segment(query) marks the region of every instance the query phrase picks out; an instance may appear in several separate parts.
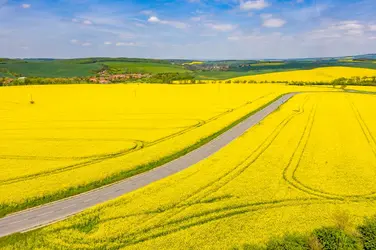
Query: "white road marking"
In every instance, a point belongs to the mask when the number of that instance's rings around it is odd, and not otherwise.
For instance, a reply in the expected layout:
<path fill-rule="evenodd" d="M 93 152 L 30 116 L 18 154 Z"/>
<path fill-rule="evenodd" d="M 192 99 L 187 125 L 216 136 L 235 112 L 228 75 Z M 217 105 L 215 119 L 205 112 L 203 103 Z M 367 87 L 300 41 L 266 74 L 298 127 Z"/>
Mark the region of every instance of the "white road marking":
<path fill-rule="evenodd" d="M 66 206 L 58 210 L 58 211 L 66 209 L 77 205 L 75 204 L 71 204 L 73 205 Z"/>

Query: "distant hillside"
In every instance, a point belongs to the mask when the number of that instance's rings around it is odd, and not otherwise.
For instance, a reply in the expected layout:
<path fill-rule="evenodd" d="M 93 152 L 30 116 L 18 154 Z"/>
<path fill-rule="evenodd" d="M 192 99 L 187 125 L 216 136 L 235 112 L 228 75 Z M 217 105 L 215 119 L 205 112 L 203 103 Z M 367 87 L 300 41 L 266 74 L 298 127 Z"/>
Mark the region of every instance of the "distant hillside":
<path fill-rule="evenodd" d="M 141 74 L 152 76 L 156 76 L 156 79 L 164 78 L 163 74 L 177 74 L 176 77 L 181 78 L 181 75 L 198 80 L 212 80 L 216 79 L 220 80 L 244 76 L 258 75 L 279 72 L 284 72 L 302 70 L 308 70 L 325 67 L 351 67 L 371 69 L 376 69 L 376 54 L 365 54 L 363 55 L 340 57 L 314 58 L 281 59 L 247 60 L 224 60 L 208 61 L 202 60 L 198 63 L 194 60 L 166 59 L 130 58 L 121 57 L 117 58 L 94 57 L 90 58 L 61 59 L 43 58 L 11 59 L 0 58 L 0 77 L 32 77 L 55 78 L 84 77 L 98 77 L 104 75 Z"/>
<path fill-rule="evenodd" d="M 376 54 L 363 54 L 365 55 L 361 55 L 353 56 L 354 59 L 365 59 L 376 60 Z"/>

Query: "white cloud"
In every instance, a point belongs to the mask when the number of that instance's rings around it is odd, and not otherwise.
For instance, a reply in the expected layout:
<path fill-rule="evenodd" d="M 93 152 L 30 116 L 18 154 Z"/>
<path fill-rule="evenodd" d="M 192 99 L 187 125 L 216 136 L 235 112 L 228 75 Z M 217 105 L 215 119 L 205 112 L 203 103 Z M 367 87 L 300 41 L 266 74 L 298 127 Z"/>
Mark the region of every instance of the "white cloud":
<path fill-rule="evenodd" d="M 334 24 L 334 28 L 341 30 L 348 30 L 359 29 L 363 29 L 364 27 L 365 26 L 361 24 L 357 21 L 342 21 L 335 25 Z"/>
<path fill-rule="evenodd" d="M 124 23 L 124 19 L 122 17 L 116 16 L 108 16 L 101 14 L 92 13 L 88 13 L 80 16 L 80 17 L 83 22 L 83 24 L 89 24 L 95 23 L 97 25 L 120 26 Z M 86 23 L 85 22 L 86 19 Z"/>
<path fill-rule="evenodd" d="M 353 36 L 351 35 L 357 36 L 362 35 L 364 34 L 363 30 L 355 29 L 353 30 L 349 30 L 344 34 L 349 35 Z"/>
<path fill-rule="evenodd" d="M 132 42 L 127 42 L 129 43 L 123 42 L 118 42 L 117 41 L 116 46 L 136 46 L 136 44 Z"/>
<path fill-rule="evenodd" d="M 369 25 L 369 30 L 372 31 L 376 31 L 376 24 L 372 25 Z"/>
<path fill-rule="evenodd" d="M 135 26 L 143 28 L 147 26 L 146 25 L 142 23 L 135 23 Z"/>
<path fill-rule="evenodd" d="M 256 32 L 256 33 L 247 34 L 230 36 L 226 39 L 230 41 L 237 41 L 242 42 L 253 41 L 253 42 L 262 40 L 267 38 L 270 39 L 273 37 L 274 40 L 277 40 L 281 38 L 282 36 L 282 34 L 275 32 L 267 35 L 263 35 Z"/>
<path fill-rule="evenodd" d="M 199 16 L 195 16 L 197 17 L 192 17 L 191 20 L 195 22 L 197 22 L 201 21 L 202 18 Z"/>
<path fill-rule="evenodd" d="M 30 49 L 29 48 L 28 46 L 22 46 L 21 49 L 26 50 Z"/>
<path fill-rule="evenodd" d="M 70 20 L 74 23 L 78 23 L 86 25 L 92 25 L 93 23 L 93 22 L 87 19 L 83 20 L 83 19 L 74 18 Z"/>
<path fill-rule="evenodd" d="M 305 1 L 303 0 L 298 0 L 295 2 L 299 3 L 303 3 Z"/>
<path fill-rule="evenodd" d="M 105 44 L 103 45 L 111 45 L 112 43 L 113 42 L 107 41 L 103 43 Z"/>
<path fill-rule="evenodd" d="M 270 6 L 270 4 L 264 0 L 256 0 L 244 1 L 242 0 L 240 4 L 240 9 L 247 11 L 250 10 L 260 10 L 265 8 L 269 6 Z"/>
<path fill-rule="evenodd" d="M 159 23 L 154 24 L 147 21 L 150 16 L 157 16 L 159 21 L 167 21 L 163 15 L 154 13 L 143 16 L 134 12 L 130 15 L 125 12 L 130 9 L 115 9 L 112 16 L 108 11 L 100 9 L 87 12 L 78 12 L 67 21 L 66 17 L 58 15 L 54 12 L 43 11 L 43 16 L 29 11 L 35 9 L 34 2 L 29 2 L 34 5 L 28 10 L 21 9 L 22 0 L 17 5 L 12 12 L 4 8 L 0 10 L 0 48 L 7 48 L 3 53 L 5 57 L 89 57 L 93 55 L 166 58 L 168 57 L 213 59 L 218 58 L 245 58 L 330 56 L 348 54 L 359 54 L 363 52 L 371 52 L 375 49 L 376 31 L 371 31 L 370 25 L 376 25 L 371 16 L 364 16 L 359 24 L 363 25 L 364 29 L 356 28 L 361 26 L 348 24 L 336 25 L 335 17 L 339 18 L 344 13 L 338 13 L 334 18 L 329 11 L 321 19 L 315 8 L 302 12 L 297 15 L 307 22 L 300 21 L 295 16 L 291 17 L 290 12 L 299 9 L 305 9 L 303 5 L 299 8 L 283 8 L 283 17 L 273 13 L 274 16 L 265 19 L 280 18 L 284 19 L 290 24 L 302 24 L 305 28 L 314 27 L 325 31 L 308 34 L 303 29 L 293 29 L 290 36 L 282 35 L 271 35 L 274 30 L 278 31 L 283 29 L 267 29 L 262 27 L 254 27 L 257 20 L 248 20 L 248 26 L 241 19 L 237 27 L 238 19 L 233 23 L 223 15 L 230 14 L 226 11 L 213 14 L 193 12 L 185 19 L 179 17 L 173 20 L 184 22 L 192 26 L 190 32 L 180 32 L 170 26 Z M 208 28 L 207 23 L 218 24 L 232 24 L 236 27 L 232 32 L 218 32 L 219 25 Z M 251 11 L 256 19 L 260 13 L 272 13 L 267 7 L 260 12 L 256 9 L 245 11 L 240 15 L 245 16 Z M 17 14 L 17 9 L 24 11 L 22 19 L 11 23 L 12 15 Z M 116 16 L 120 17 L 114 22 L 99 22 L 95 17 L 106 17 L 110 19 Z M 138 45 L 129 47 L 115 47 L 118 41 L 132 46 L 132 41 Z M 207 14 L 196 24 L 189 18 Z M 237 4 L 236 15 L 239 10 L 240 0 L 227 0 L 225 1 Z M 28 36 L 28 44 L 16 43 L 11 41 L 20 41 Z M 90 20 L 94 25 L 82 25 L 83 20 Z M 136 22 L 146 25 L 144 29 L 137 28 Z M 92 46 L 82 47 L 84 42 L 90 42 Z M 162 50 L 157 47 L 157 43 L 165 44 Z M 104 41 L 111 41 L 113 45 L 104 45 Z M 22 50 L 21 46 L 29 46 L 29 50 Z M 357 31 L 351 30 L 364 30 L 362 35 Z M 265 0 L 271 4 L 276 0 Z M 286 0 L 294 4 L 297 0 Z M 216 16 L 223 21 L 215 21 Z M 264 20 L 259 18 L 260 26 Z M 304 19 L 308 16 L 314 20 Z M 29 29 L 35 26 L 39 29 Z M 208 4 L 207 0 L 200 1 Z M 206 35 L 215 37 L 202 37 Z M 19 32 L 14 32 L 16 27 Z M 224 2 L 225 0 L 213 0 Z M 136 19 L 140 17 L 144 20 Z M 164 34 L 169 32 L 169 36 Z"/>
<path fill-rule="evenodd" d="M 89 42 L 82 42 L 76 39 L 71 39 L 70 42 L 72 44 L 84 46 L 90 46 L 93 45 Z"/>
<path fill-rule="evenodd" d="M 90 25 L 93 24 L 92 21 L 88 20 L 84 20 L 82 23 L 86 25 Z"/>
<path fill-rule="evenodd" d="M 207 24 L 206 26 L 214 30 L 226 32 L 234 30 L 236 27 L 235 25 L 229 24 Z"/>
<path fill-rule="evenodd" d="M 148 20 L 148 22 L 155 23 L 159 23 L 161 21 L 158 17 L 154 16 L 151 16 Z"/>
<path fill-rule="evenodd" d="M 184 29 L 188 27 L 189 26 L 185 23 L 177 21 L 162 20 L 155 16 L 151 16 L 148 20 L 148 22 L 152 23 L 156 23 L 168 25 L 172 26 L 179 29 Z"/>
<path fill-rule="evenodd" d="M 322 16 L 322 13 L 328 9 L 330 5 L 322 4 L 316 4 L 311 6 L 293 9 L 290 11 L 285 12 L 284 15 L 290 17 L 288 18 L 299 22 L 307 22 L 311 20 L 318 19 Z"/>
<path fill-rule="evenodd" d="M 25 9 L 31 8 L 31 4 L 22 4 L 21 7 Z"/>
<path fill-rule="evenodd" d="M 306 34 L 307 39 L 311 40 L 322 39 L 326 39 L 341 38 L 342 36 L 338 33 L 331 31 L 333 30 L 324 29 L 320 29 L 318 30 L 314 30 Z"/>
<path fill-rule="evenodd" d="M 227 38 L 228 40 L 233 41 L 239 41 L 240 39 L 240 37 L 238 36 L 231 36 Z"/>
<path fill-rule="evenodd" d="M 272 14 L 264 14 L 266 13 L 262 14 L 259 16 L 263 19 L 268 19 L 272 18 Z"/>
<path fill-rule="evenodd" d="M 286 23 L 286 21 L 282 19 L 278 18 L 272 18 L 272 15 L 268 14 L 270 15 L 266 15 L 260 16 L 264 19 L 263 24 L 263 26 L 269 28 L 278 28 L 284 26 Z"/>
<path fill-rule="evenodd" d="M 180 29 L 184 29 L 188 27 L 189 25 L 185 23 L 177 21 L 161 21 L 162 24 L 166 24 L 174 27 Z"/>
<path fill-rule="evenodd" d="M 349 20 L 345 21 L 341 21 L 333 23 L 326 27 L 309 32 L 309 39 L 324 39 L 328 40 L 333 39 L 351 39 L 355 37 L 361 42 L 363 38 L 365 39 L 370 38 L 365 36 L 366 32 L 369 28 L 363 23 L 359 21 L 355 20 Z"/>

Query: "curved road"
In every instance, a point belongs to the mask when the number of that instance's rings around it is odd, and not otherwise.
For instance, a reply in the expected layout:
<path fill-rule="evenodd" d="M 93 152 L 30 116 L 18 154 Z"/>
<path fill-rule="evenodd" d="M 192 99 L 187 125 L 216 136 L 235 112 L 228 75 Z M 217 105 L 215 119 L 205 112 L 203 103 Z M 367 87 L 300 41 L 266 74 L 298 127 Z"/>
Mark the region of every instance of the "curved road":
<path fill-rule="evenodd" d="M 262 120 L 296 94 L 297 93 L 291 93 L 283 96 L 266 107 L 211 141 L 199 148 L 179 158 L 159 167 L 138 175 L 116 183 L 95 190 L 41 206 L 15 213 L 0 219 L 0 237 L 19 232 L 23 232 L 47 225 L 63 219 L 96 205 L 115 198 L 145 186 L 153 182 L 164 178 L 189 167 L 210 156 L 225 146 Z"/>

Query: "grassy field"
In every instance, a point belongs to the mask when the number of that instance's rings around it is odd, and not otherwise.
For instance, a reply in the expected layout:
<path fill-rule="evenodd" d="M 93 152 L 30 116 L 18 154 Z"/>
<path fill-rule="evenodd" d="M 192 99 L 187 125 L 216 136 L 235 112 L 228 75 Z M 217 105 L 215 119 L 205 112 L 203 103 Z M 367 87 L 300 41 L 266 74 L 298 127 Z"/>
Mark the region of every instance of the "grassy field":
<path fill-rule="evenodd" d="M 63 249 L 227 249 L 247 243 L 262 244 L 271 238 L 290 232 L 305 233 L 322 226 L 330 226 L 334 224 L 334 215 L 343 210 L 351 217 L 351 223 L 356 224 L 362 222 L 364 216 L 373 215 L 376 202 L 376 189 L 374 183 L 376 175 L 376 146 L 375 142 L 376 124 L 373 108 L 376 104 L 376 96 L 338 92 L 336 93 L 309 93 L 297 95 L 281 108 L 245 134 L 211 157 L 179 173 L 115 200 L 86 211 L 69 219 L 36 231 L 0 239 L 0 248 L 5 249 L 24 249 L 51 248 L 58 246 Z"/>
<path fill-rule="evenodd" d="M 169 64 L 153 63 L 143 63 L 123 62 L 104 62 L 105 65 L 109 66 L 112 72 L 125 73 L 125 72 L 136 73 L 154 73 L 152 74 L 159 73 L 182 73 L 189 72 L 189 71 L 180 66 L 176 65 Z"/>
<path fill-rule="evenodd" d="M 66 78 L 64 77 L 84 77 L 93 76 L 102 70 L 106 69 L 108 73 L 114 74 L 133 73 L 158 74 L 159 73 L 190 73 L 197 80 L 223 80 L 232 78 L 253 76 L 274 73 L 286 72 L 303 70 L 302 72 L 313 70 L 319 70 L 323 67 L 336 67 L 356 68 L 352 70 L 367 69 L 376 69 L 376 65 L 373 61 L 335 60 L 314 60 L 310 61 L 296 60 L 287 60 L 284 62 L 272 62 L 251 60 L 239 61 L 235 60 L 231 61 L 195 61 L 161 60 L 129 58 L 80 58 L 82 59 L 52 60 L 54 59 L 44 60 L 14 60 L 0 59 L 0 77 L 20 76 L 33 77 Z M 285 79 L 290 79 L 291 75 L 287 75 Z M 310 77 L 317 78 L 317 76 L 310 75 Z M 293 79 L 301 79 L 295 77 Z"/>
<path fill-rule="evenodd" d="M 330 82 L 336 79 L 343 77 L 348 78 L 357 76 L 361 77 L 366 76 L 376 76 L 376 70 L 370 69 L 359 68 L 347 67 L 325 67 L 309 70 L 301 70 L 285 72 L 280 72 L 260 75 L 239 77 L 230 80 L 241 80 L 239 81 L 248 80 L 253 80 L 258 82 L 265 81 L 285 82 L 284 81 L 290 82 L 294 81 L 299 82 Z"/>
<path fill-rule="evenodd" d="M 256 63 L 255 64 L 251 64 L 252 67 L 256 67 L 269 66 L 278 66 L 287 64 L 284 62 L 261 62 L 263 61 Z"/>
<path fill-rule="evenodd" d="M 11 74 L 3 72 L 0 72 L 0 77 L 13 77 Z"/>
<path fill-rule="evenodd" d="M 186 152 L 189 147 L 210 136 L 286 92 L 294 91 L 301 88 L 282 85 L 186 85 L 182 86 L 172 85 L 135 85 L 72 85 L 7 87 L 0 89 L 1 98 L 0 103 L 0 171 L 0 215 L 76 194 L 147 170 Z M 302 89 L 324 90 L 325 88 L 307 88 Z M 31 95 L 36 104 L 29 104 Z"/>
<path fill-rule="evenodd" d="M 100 69 L 102 66 L 96 63 L 92 64 L 85 64 L 67 63 L 63 61 L 35 61 L 31 62 L 27 62 L 0 64 L 0 69 L 4 68 L 8 70 L 13 73 L 28 77 L 28 76 L 45 77 L 79 77 L 95 75 L 95 71 Z"/>
<path fill-rule="evenodd" d="M 12 73 L 28 77 L 32 76 L 37 77 L 82 77 L 95 75 L 98 70 L 102 69 L 103 65 L 107 65 L 112 73 L 150 73 L 154 74 L 159 73 L 184 73 L 189 71 L 180 66 L 167 63 L 147 62 L 133 62 L 111 61 L 109 58 L 108 61 L 82 60 L 64 60 L 40 61 L 36 60 L 30 61 L 10 61 L 7 63 L 0 64 L 0 70 L 4 69 Z"/>
<path fill-rule="evenodd" d="M 241 72 L 231 71 L 209 71 L 197 72 L 195 75 L 195 79 L 200 80 L 225 80 L 238 77 L 245 77 L 249 76 L 266 74 L 278 72 L 283 72 L 294 71 L 298 69 L 253 69 L 255 70 Z"/>

